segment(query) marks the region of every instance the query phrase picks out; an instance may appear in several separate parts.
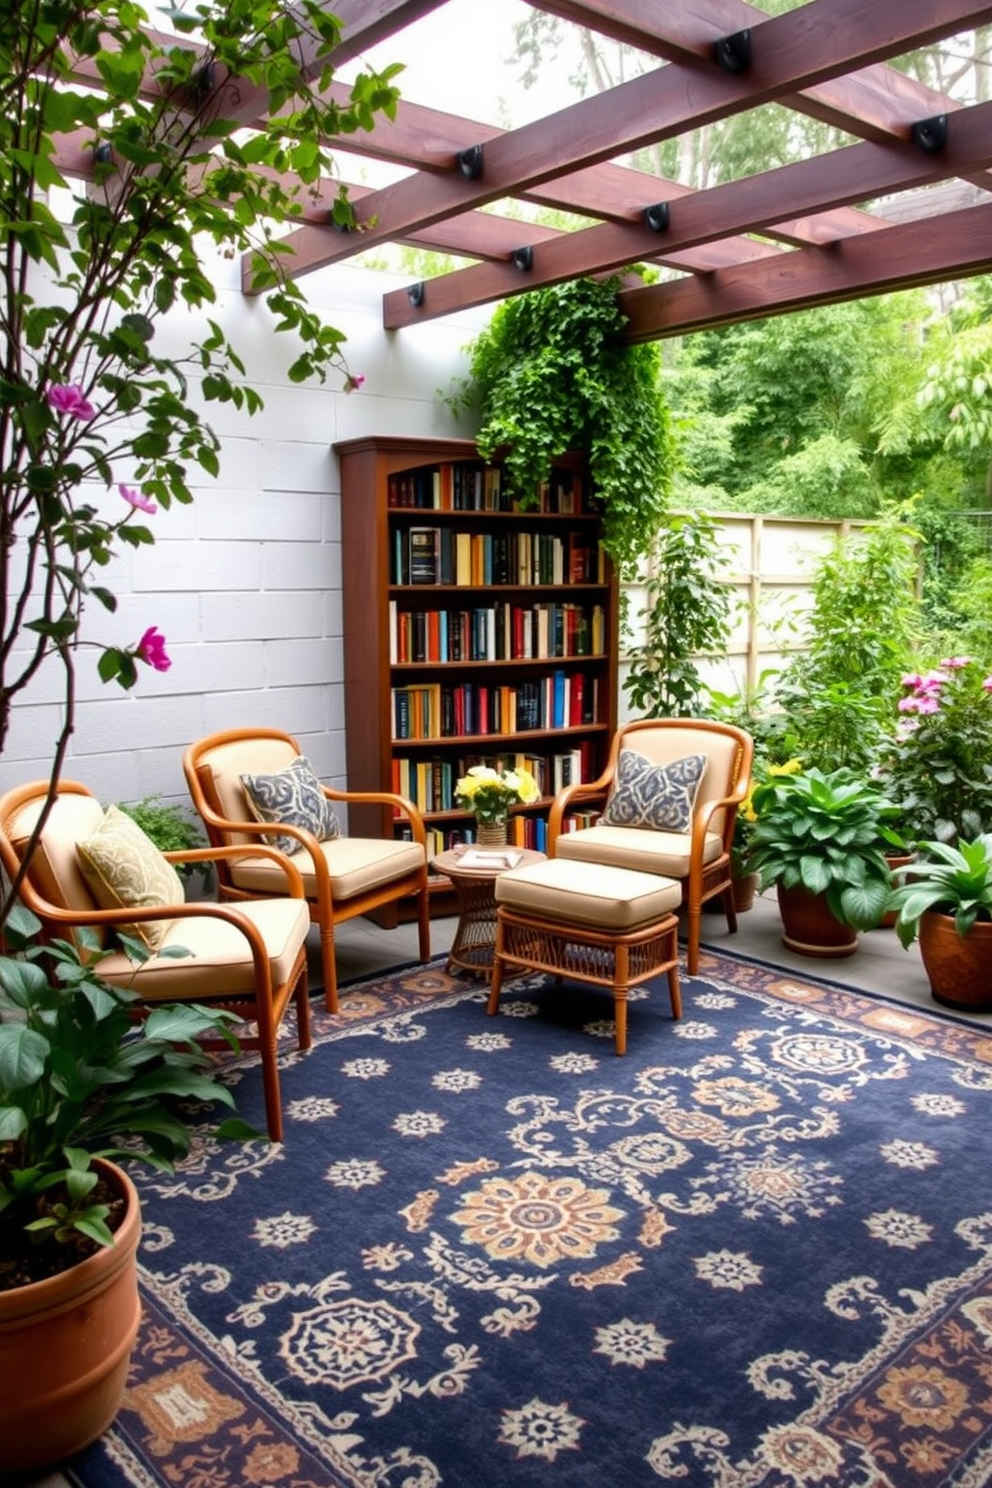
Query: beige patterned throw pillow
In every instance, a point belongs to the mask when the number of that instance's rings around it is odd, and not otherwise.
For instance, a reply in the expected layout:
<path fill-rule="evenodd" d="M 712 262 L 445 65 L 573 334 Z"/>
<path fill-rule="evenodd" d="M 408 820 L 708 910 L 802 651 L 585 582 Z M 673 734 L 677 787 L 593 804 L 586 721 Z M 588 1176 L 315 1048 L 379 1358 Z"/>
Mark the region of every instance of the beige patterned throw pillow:
<path fill-rule="evenodd" d="M 77 844 L 77 853 L 82 873 L 99 907 L 108 909 L 166 907 L 184 902 L 183 885 L 175 869 L 136 822 L 112 804 L 107 809 L 100 825 L 93 835 Z M 163 941 L 169 922 L 164 920 L 143 922 L 119 927 L 124 933 L 139 937 L 154 951 Z"/>

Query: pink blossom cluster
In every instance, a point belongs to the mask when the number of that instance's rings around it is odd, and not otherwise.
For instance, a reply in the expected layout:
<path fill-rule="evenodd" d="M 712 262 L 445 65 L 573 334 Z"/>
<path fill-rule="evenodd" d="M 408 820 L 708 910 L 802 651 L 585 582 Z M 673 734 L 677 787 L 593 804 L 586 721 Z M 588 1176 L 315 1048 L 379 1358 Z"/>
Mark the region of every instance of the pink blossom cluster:
<path fill-rule="evenodd" d="M 971 663 L 972 658 L 955 656 L 943 659 L 937 668 L 924 674 L 908 673 L 901 678 L 901 685 L 912 690 L 897 703 L 899 712 L 921 715 L 933 714 L 940 711 L 940 695 L 942 687 L 950 680 L 953 673 L 966 667 Z M 981 682 L 982 689 L 992 693 L 992 673 Z"/>

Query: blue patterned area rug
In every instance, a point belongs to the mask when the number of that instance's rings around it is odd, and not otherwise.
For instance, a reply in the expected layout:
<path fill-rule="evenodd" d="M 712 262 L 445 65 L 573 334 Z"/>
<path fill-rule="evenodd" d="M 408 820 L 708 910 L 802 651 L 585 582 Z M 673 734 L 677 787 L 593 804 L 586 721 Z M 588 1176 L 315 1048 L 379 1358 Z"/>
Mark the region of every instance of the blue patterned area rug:
<path fill-rule="evenodd" d="M 82 1488 L 649 1488 L 979 1488 L 992 1478 L 992 1038 L 983 1029 L 713 953 L 684 985 L 684 1019 L 672 1023 L 664 980 L 631 1003 L 628 1056 L 614 1056 L 609 996 L 523 976 L 507 987 L 499 1017 L 488 1019 L 482 988 L 446 975 L 441 962 L 352 986 L 339 1019 L 318 1015 L 316 1048 L 284 1056 L 285 1146 L 216 1147 L 204 1141 L 176 1177 L 144 1176 L 143 1321 L 124 1410 L 110 1434 L 71 1465 Z M 237 1078 L 241 1112 L 263 1123 L 259 1070 L 247 1059 Z"/>

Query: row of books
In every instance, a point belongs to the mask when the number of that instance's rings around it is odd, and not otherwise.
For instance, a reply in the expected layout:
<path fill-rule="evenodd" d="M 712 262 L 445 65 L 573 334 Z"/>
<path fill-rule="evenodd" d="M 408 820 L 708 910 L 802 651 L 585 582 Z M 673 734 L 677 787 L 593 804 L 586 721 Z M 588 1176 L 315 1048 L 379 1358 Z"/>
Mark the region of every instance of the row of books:
<path fill-rule="evenodd" d="M 508 734 L 585 726 L 596 722 L 599 717 L 599 678 L 582 672 L 568 673 L 559 669 L 545 676 L 504 685 L 490 685 L 468 682 L 453 684 L 429 683 L 392 687 L 391 694 L 393 741 Z"/>
<path fill-rule="evenodd" d="M 455 797 L 455 786 L 471 764 L 482 761 L 439 757 L 424 759 L 396 756 L 392 761 L 392 789 L 410 800 L 424 813 L 446 812 L 460 809 Z M 553 796 L 566 786 L 592 778 L 595 768 L 595 754 L 591 742 L 587 741 L 571 750 L 546 756 L 526 756 L 526 767 L 534 777 L 542 797 Z"/>
<path fill-rule="evenodd" d="M 586 510 L 584 481 L 576 473 L 557 467 L 553 469 L 549 481 L 540 486 L 537 502 L 523 505 L 519 499 L 509 493 L 501 466 L 479 462 L 454 462 L 421 467 L 391 475 L 386 489 L 389 508 L 458 511 L 514 512 L 526 509 L 555 514 L 573 514 Z"/>
<path fill-rule="evenodd" d="M 501 602 L 468 610 L 409 610 L 400 608 L 396 600 L 389 602 L 389 649 L 391 665 L 422 662 L 491 661 L 603 655 L 606 649 L 606 611 L 601 604 L 583 605 L 570 602 L 523 605 Z"/>
<path fill-rule="evenodd" d="M 547 852 L 547 822 L 545 817 L 540 815 L 519 815 L 512 818 L 508 824 L 508 843 L 515 847 Z M 428 827 L 426 832 L 428 856 L 432 858 L 445 851 L 475 842 L 475 828 L 469 824 L 440 827 Z M 594 825 L 600 813 L 594 810 L 569 813 L 563 824 L 563 830 L 572 831 Z M 403 835 L 410 837 L 408 828 Z"/>
<path fill-rule="evenodd" d="M 529 530 L 488 533 L 475 533 L 447 526 L 407 526 L 396 526 L 392 535 L 390 582 L 395 585 L 455 585 L 459 586 L 605 583 L 605 557 L 601 548 L 588 533 L 574 532 L 563 536 Z"/>

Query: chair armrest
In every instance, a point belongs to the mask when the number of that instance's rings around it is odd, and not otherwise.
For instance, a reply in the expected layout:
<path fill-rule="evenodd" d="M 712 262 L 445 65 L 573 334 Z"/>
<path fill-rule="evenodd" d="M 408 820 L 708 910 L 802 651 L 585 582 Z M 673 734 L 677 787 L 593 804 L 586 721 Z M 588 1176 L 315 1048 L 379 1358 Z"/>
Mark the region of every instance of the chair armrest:
<path fill-rule="evenodd" d="M 547 837 L 547 853 L 550 858 L 554 855 L 554 845 L 561 832 L 564 819 L 568 809 L 578 801 L 595 799 L 606 795 L 613 779 L 613 771 L 609 770 L 595 781 L 573 784 L 564 788 L 556 794 L 549 809 Z"/>
<path fill-rule="evenodd" d="M 163 852 L 163 856 L 171 863 L 187 863 L 231 861 L 246 857 L 256 858 L 262 856 L 272 859 L 280 866 L 287 878 L 287 897 L 305 898 L 303 881 L 298 869 L 286 855 L 274 847 L 259 845 L 233 845 L 216 848 L 210 847 Z M 272 832 L 290 830 L 296 835 L 298 829 L 284 829 L 273 826 L 262 826 L 262 831 Z M 301 834 L 313 840 L 308 833 Z"/>
<path fill-rule="evenodd" d="M 414 802 L 407 798 L 392 792 L 377 792 L 341 791 L 324 785 L 324 795 L 330 800 L 343 803 L 391 805 L 409 820 L 414 839 L 426 848 L 426 830 L 421 812 Z"/>

